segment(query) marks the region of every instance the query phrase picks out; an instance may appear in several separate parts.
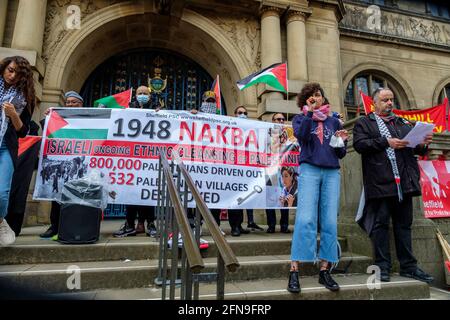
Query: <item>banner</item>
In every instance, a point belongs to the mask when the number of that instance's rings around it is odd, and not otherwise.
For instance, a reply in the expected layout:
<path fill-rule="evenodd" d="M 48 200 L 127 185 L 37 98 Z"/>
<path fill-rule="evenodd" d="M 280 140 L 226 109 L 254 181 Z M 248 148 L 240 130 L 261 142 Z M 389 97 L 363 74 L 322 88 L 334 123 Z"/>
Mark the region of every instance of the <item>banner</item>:
<path fill-rule="evenodd" d="M 157 205 L 157 197 L 159 155 L 163 153 L 170 159 L 174 151 L 180 155 L 209 208 L 230 209 L 295 207 L 297 203 L 297 180 L 299 148 L 291 127 L 272 123 L 201 113 L 196 115 L 183 111 L 162 111 L 131 109 L 61 108 L 52 110 L 46 119 L 34 199 L 43 200 L 58 199 L 64 182 L 84 177 L 94 170 L 100 171 L 104 176 L 109 177 L 109 204 Z M 194 206 L 192 195 L 188 194 L 188 204 Z"/>
<path fill-rule="evenodd" d="M 450 161 L 445 161 L 438 160 L 434 161 L 419 161 L 419 166 L 421 174 L 422 197 L 424 208 L 424 213 L 426 218 L 445 218 L 450 217 Z"/>
<path fill-rule="evenodd" d="M 446 103 L 427 109 L 410 111 L 405 111 L 394 109 L 393 112 L 397 115 L 406 119 L 410 121 L 418 121 L 435 124 L 434 132 L 439 133 L 446 131 Z"/>

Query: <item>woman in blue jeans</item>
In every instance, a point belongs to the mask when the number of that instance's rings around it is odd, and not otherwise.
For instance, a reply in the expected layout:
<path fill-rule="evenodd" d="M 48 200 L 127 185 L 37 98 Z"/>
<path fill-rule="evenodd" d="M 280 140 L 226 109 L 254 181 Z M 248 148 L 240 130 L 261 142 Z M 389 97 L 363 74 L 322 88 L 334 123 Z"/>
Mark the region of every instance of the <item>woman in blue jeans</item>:
<path fill-rule="evenodd" d="M 346 154 L 347 131 L 342 129 L 342 125 L 339 120 L 330 115 L 330 106 L 324 103 L 326 99 L 323 90 L 318 83 L 307 83 L 297 97 L 297 103 L 300 108 L 300 114 L 294 117 L 292 122 L 295 135 L 301 147 L 299 175 L 298 180 L 298 203 L 291 252 L 291 267 L 288 288 L 289 292 L 300 293 L 299 272 L 299 264 L 306 262 L 320 262 L 319 283 L 333 291 L 339 290 L 339 286 L 330 275 L 329 266 L 338 262 L 337 222 L 340 186 L 340 167 L 339 162 Z M 317 252 L 317 231 L 318 220 L 320 220 L 320 246 Z"/>
<path fill-rule="evenodd" d="M 31 119 L 35 104 L 35 94 L 32 70 L 28 61 L 22 57 L 17 56 L 6 58 L 0 62 L 0 247 L 14 243 L 15 239 L 15 235 L 4 218 L 8 211 L 8 205 L 12 179 L 14 171 L 16 166 L 18 154 L 18 137 L 25 137 L 28 132 Z"/>

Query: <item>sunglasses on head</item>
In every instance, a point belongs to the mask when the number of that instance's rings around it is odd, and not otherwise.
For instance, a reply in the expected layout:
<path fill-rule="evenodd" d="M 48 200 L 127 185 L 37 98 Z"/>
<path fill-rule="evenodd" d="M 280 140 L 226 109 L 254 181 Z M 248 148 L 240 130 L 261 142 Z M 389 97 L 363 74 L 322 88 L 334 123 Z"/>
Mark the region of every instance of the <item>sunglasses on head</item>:
<path fill-rule="evenodd" d="M 241 111 L 237 112 L 238 115 L 245 114 L 243 115 L 248 115 L 247 111 Z"/>

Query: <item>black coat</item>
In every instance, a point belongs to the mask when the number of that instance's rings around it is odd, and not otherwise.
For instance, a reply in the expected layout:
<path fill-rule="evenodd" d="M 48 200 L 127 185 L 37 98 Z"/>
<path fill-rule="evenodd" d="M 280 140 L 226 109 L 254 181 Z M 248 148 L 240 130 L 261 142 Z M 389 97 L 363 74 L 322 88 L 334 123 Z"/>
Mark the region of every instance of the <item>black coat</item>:
<path fill-rule="evenodd" d="M 387 156 L 386 150 L 389 146 L 387 139 L 380 134 L 375 118 L 373 114 L 358 119 L 353 130 L 353 145 L 356 151 L 361 154 L 362 158 L 363 181 L 366 200 L 388 197 L 393 197 L 398 195 L 397 189 L 390 161 Z M 400 176 L 403 195 L 417 196 L 421 195 L 421 189 L 419 181 L 420 177 L 420 173 L 417 161 L 416 155 L 424 155 L 427 151 L 427 147 L 418 146 L 415 148 L 405 148 L 395 150 L 396 158 Z M 413 127 L 411 123 L 397 116 L 393 121 L 386 124 L 393 138 L 403 139 Z"/>
<path fill-rule="evenodd" d="M 15 169 L 17 167 L 18 155 L 18 138 L 24 138 L 27 134 L 29 130 L 29 126 L 31 119 L 31 115 L 26 106 L 20 116 L 21 122 L 22 120 L 23 125 L 19 131 L 16 131 L 11 121 L 9 121 L 8 127 L 4 137 L 4 141 L 10 153 L 13 163 Z"/>

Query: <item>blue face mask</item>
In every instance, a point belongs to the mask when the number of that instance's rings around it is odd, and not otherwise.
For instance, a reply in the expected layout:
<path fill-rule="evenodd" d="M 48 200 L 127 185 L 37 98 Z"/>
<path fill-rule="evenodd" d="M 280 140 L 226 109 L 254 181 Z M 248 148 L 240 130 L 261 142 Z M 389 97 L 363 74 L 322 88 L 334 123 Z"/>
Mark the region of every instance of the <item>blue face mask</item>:
<path fill-rule="evenodd" d="M 137 101 L 141 104 L 147 104 L 149 101 L 149 96 L 144 94 L 140 95 L 137 96 Z"/>
<path fill-rule="evenodd" d="M 243 119 L 247 119 L 249 117 L 247 115 L 243 114 L 239 114 L 238 117 Z"/>

